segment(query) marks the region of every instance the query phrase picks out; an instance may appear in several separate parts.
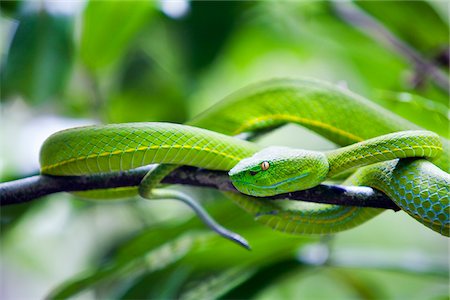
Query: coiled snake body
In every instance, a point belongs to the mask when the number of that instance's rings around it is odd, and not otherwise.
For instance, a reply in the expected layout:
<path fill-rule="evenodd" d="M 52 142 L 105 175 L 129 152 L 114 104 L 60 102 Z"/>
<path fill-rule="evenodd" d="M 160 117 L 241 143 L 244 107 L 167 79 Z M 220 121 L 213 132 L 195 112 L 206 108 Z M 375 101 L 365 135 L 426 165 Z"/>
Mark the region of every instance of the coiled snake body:
<path fill-rule="evenodd" d="M 250 86 L 230 96 L 188 123 L 192 126 L 163 123 L 135 123 L 81 127 L 58 132 L 47 139 L 41 150 L 41 173 L 55 175 L 80 175 L 125 170 L 153 163 L 170 164 L 161 166 L 146 176 L 140 187 L 141 195 L 168 197 L 151 191 L 163 176 L 175 167 L 169 165 L 189 165 L 208 169 L 230 171 L 231 180 L 241 192 L 254 196 L 263 196 L 308 188 L 318 184 L 322 181 L 348 169 L 369 165 L 359 169 L 347 180 L 347 184 L 371 186 L 384 192 L 403 210 L 425 225 L 444 235 L 449 236 L 450 161 L 447 155 L 440 155 L 442 150 L 449 154 L 449 141 L 427 132 L 389 112 L 365 99 L 346 90 L 318 81 L 281 79 Z M 354 207 L 326 206 L 311 210 L 286 210 L 264 199 L 235 195 L 234 200 L 243 208 L 256 216 L 258 221 L 280 230 L 292 233 L 327 233 L 339 231 L 353 227 L 380 213 L 381 209 Z M 229 137 L 236 134 L 274 128 L 285 123 L 296 123 L 312 130 L 344 148 L 325 153 L 279 148 L 260 149 L 257 144 Z M 408 157 L 428 157 L 432 162 L 422 159 L 396 159 Z M 413 130 L 399 133 L 394 132 Z"/>

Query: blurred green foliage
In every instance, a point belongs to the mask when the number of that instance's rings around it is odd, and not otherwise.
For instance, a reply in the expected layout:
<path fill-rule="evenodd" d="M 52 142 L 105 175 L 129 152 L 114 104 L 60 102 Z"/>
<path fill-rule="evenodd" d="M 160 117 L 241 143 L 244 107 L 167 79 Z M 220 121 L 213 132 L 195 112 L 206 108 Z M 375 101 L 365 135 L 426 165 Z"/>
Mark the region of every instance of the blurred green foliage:
<path fill-rule="evenodd" d="M 85 119 L 96 122 L 166 121 L 183 122 L 237 89 L 249 83 L 268 78 L 309 76 L 340 83 L 419 125 L 449 137 L 449 95 L 401 52 L 350 24 L 337 11 L 335 7 L 352 3 L 316 1 L 207 2 L 163 1 L 78 1 L 71 2 L 33 1 L 2 1 L 1 98 L 3 127 L 13 131 L 8 136 L 18 137 L 26 116 L 60 116 L 66 120 Z M 147 202 L 136 199 L 124 202 L 100 203 L 81 201 L 70 195 L 59 194 L 35 202 L 2 209 L 1 220 L 2 278 L 2 299 L 82 296 L 88 299 L 184 298 L 188 299 L 237 298 L 275 299 L 282 298 L 329 299 L 448 299 L 448 242 L 400 214 L 387 213 L 351 231 L 325 238 L 313 236 L 294 237 L 274 232 L 257 224 L 222 195 L 213 191 L 193 189 L 189 192 L 197 196 L 218 221 L 246 237 L 254 249 L 249 253 L 204 229 L 203 225 L 182 207 L 161 202 Z M 436 68 L 448 77 L 449 23 L 445 7 L 429 1 L 359 1 L 355 6 L 376 19 L 412 49 L 435 64 Z M 314 144 L 320 149 L 334 146 L 307 132 L 293 130 L 271 135 L 261 142 L 269 144 L 275 141 L 307 148 Z M 23 177 L 19 167 L 4 163 L 19 152 L 2 150 L 1 179 Z M 1 140 L 2 146 L 13 143 L 11 149 L 28 148 L 15 139 Z M 18 112 L 25 116 L 17 120 L 13 118 Z M 425 77 L 418 84 L 414 79 L 418 77 Z"/>
<path fill-rule="evenodd" d="M 98 2 L 92 1 L 87 4 L 83 14 L 83 25 L 79 50 L 81 58 L 85 66 L 92 72 L 108 66 L 120 59 L 127 49 L 129 44 L 143 26 L 150 21 L 154 11 L 152 2 L 148 1 L 124 2 L 117 1 L 111 2 Z M 110 34 L 105 34 L 106 29 Z"/>
<path fill-rule="evenodd" d="M 408 5 L 398 1 L 377 2 L 373 1 L 358 1 L 357 4 L 370 14 L 379 20 L 403 41 L 412 46 L 423 54 L 431 58 L 449 44 L 448 27 L 448 20 L 443 20 L 437 11 L 430 9 L 430 3 L 419 1 L 414 1 L 408 2 Z M 413 20 L 420 20 L 420 22 L 416 22 Z"/>
<path fill-rule="evenodd" d="M 2 71 L 2 95 L 7 96 L 12 93 L 19 93 L 28 99 L 33 102 L 41 102 L 45 101 L 49 98 L 60 95 L 63 88 L 71 67 L 74 54 L 72 41 L 73 29 L 72 23 L 70 19 L 64 16 L 51 15 L 45 11 L 36 14 L 24 13 L 18 16 L 19 24 L 10 47 L 8 57 Z"/>

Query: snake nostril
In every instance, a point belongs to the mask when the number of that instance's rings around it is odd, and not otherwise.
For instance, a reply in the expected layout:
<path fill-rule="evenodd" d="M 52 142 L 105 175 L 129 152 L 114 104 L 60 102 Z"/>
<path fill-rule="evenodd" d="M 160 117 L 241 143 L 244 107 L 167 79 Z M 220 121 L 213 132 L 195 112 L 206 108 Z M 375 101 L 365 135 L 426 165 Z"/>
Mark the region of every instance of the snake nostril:
<path fill-rule="evenodd" d="M 253 176 L 257 174 L 258 172 L 259 171 L 254 171 L 250 170 L 249 172 L 251 176 Z"/>

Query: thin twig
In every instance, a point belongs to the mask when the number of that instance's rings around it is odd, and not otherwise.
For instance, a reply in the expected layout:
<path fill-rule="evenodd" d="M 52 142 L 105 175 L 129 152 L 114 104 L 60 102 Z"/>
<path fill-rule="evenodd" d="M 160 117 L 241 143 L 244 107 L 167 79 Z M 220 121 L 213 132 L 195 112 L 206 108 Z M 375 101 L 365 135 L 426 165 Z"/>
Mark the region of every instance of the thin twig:
<path fill-rule="evenodd" d="M 420 73 L 418 74 L 428 74 L 437 86 L 443 90 L 448 94 L 450 93 L 450 84 L 448 76 L 436 66 L 433 62 L 426 59 L 418 52 L 403 41 L 398 38 L 393 34 L 383 25 L 378 21 L 351 3 L 347 2 L 341 2 L 337 3 L 334 3 L 333 6 L 337 14 L 344 20 L 360 29 L 365 33 L 378 41 L 386 44 L 408 59 Z"/>
<path fill-rule="evenodd" d="M 68 192 L 123 187 L 137 186 L 145 174 L 150 170 L 151 166 L 148 166 L 123 172 L 80 176 L 54 176 L 40 175 L 9 182 L 0 183 L 0 206 L 17 204 L 31 201 L 43 196 L 59 192 Z M 371 207 L 399 210 L 396 204 L 381 192 L 368 187 L 345 186 L 335 185 L 320 185 L 311 189 L 264 198 L 273 200 L 282 199 L 300 200 L 310 202 L 352 206 Z M 170 174 L 162 181 L 167 184 L 179 184 L 213 188 L 223 191 L 239 193 L 232 184 L 226 172 L 212 171 L 190 167 L 181 167 Z"/>

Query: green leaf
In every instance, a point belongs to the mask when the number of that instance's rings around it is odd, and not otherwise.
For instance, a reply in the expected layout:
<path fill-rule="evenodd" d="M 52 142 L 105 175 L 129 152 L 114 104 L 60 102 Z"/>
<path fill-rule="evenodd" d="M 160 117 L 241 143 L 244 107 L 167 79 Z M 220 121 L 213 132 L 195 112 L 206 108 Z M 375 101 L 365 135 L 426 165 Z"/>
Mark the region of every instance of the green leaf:
<path fill-rule="evenodd" d="M 59 286 L 46 297 L 52 299 L 68 298 L 97 285 L 107 279 L 118 279 L 123 280 L 137 275 L 144 271 L 150 272 L 162 269 L 172 264 L 186 255 L 195 244 L 198 236 L 191 233 L 183 235 L 149 252 L 145 255 L 139 256 L 133 259 L 129 258 L 124 262 L 116 261 L 89 272 L 85 272 L 68 280 Z"/>
<path fill-rule="evenodd" d="M 0 1 L 0 11 L 5 14 L 8 15 L 14 16 L 17 12 L 22 4 L 22 1 L 20 0 L 17 0 L 13 1 Z"/>
<path fill-rule="evenodd" d="M 169 266 L 169 267 L 159 271 L 146 273 L 138 279 L 133 281 L 120 292 L 113 294 L 113 299 L 176 299 L 179 289 L 189 277 L 191 274 L 191 268 L 188 266 Z"/>
<path fill-rule="evenodd" d="M 261 287 L 268 286 L 274 286 L 280 279 L 293 272 L 302 273 L 305 268 L 296 258 L 289 258 L 288 259 L 277 261 L 266 266 L 263 266 L 246 278 L 246 280 L 241 282 L 233 288 L 228 290 L 226 294 L 221 295 L 221 299 L 235 299 L 239 298 L 246 299 L 252 299 L 256 297 L 259 292 L 261 292 Z"/>
<path fill-rule="evenodd" d="M 31 202 L 6 206 L 1 208 L 0 221 L 0 238 L 2 238 L 17 224 L 31 211 L 32 211 L 37 207 L 43 207 L 43 201 L 35 201 Z"/>
<path fill-rule="evenodd" d="M 4 67 L 2 79 L 2 89 L 5 95 L 18 94 L 23 96 L 28 100 L 35 102 L 42 102 L 50 99 L 62 91 L 72 64 L 73 52 L 73 43 L 72 39 L 73 27 L 72 21 L 68 16 L 56 15 L 52 15 L 44 11 L 40 11 L 32 14 L 25 14 L 19 17 L 19 25 L 12 41 L 5 67 Z"/>
<path fill-rule="evenodd" d="M 256 3 L 241 1 L 219 1 L 215 2 L 207 1 L 191 1 L 191 12 L 182 22 L 183 33 L 186 39 L 187 52 L 190 56 L 189 61 L 193 70 L 198 71 L 208 66 L 216 57 L 216 56 L 226 44 L 228 37 L 231 35 L 240 15 L 251 7 Z"/>
<path fill-rule="evenodd" d="M 131 41 L 137 34 L 151 19 L 154 5 L 152 1 L 90 1 L 87 6 L 83 16 L 83 26 L 81 38 L 80 54 L 83 61 L 86 66 L 93 71 L 109 65 L 121 57 L 128 47 Z"/>
<path fill-rule="evenodd" d="M 253 268 L 248 268 L 240 266 L 238 267 L 231 268 L 217 274 L 215 274 L 204 279 L 195 286 L 190 288 L 178 298 L 186 300 L 205 299 L 216 299 L 222 296 L 226 293 L 247 280 L 256 272 Z"/>
<path fill-rule="evenodd" d="M 447 130 L 450 123 L 449 115 L 449 111 L 445 105 L 417 95 L 404 92 L 400 93 L 387 91 L 378 91 L 376 98 L 377 102 L 386 108 L 407 119 L 429 130 L 431 130 L 446 138 L 450 138 L 450 132 Z"/>

